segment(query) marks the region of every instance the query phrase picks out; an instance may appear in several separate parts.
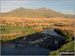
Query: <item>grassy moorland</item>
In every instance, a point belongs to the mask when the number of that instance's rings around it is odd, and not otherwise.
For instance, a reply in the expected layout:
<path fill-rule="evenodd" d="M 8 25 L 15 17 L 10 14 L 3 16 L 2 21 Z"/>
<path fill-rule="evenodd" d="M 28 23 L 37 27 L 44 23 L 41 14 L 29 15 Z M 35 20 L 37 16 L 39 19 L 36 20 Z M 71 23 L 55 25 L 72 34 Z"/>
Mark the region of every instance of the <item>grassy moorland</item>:
<path fill-rule="evenodd" d="M 1 25 L 1 30 L 0 28 L 1 32 L 1 40 L 12 40 L 22 36 L 26 36 L 32 34 L 43 31 L 43 29 L 47 28 L 51 28 L 50 27 L 51 24 L 46 23 L 42 23 L 42 20 L 38 20 L 37 18 L 37 22 L 35 19 L 25 18 L 19 17 L 21 18 L 17 17 L 2 17 L 0 27 Z"/>
<path fill-rule="evenodd" d="M 5 16 L 1 17 L 1 25 L 0 23 L 1 29 L 0 28 L 1 32 L 1 39 L 4 40 L 10 40 L 15 39 L 21 36 L 25 36 L 31 34 L 32 34 L 43 31 L 45 29 L 49 29 L 53 27 L 55 25 L 64 26 L 68 26 L 73 27 L 74 25 L 74 19 L 68 18 L 32 18 L 18 17 L 12 17 L 10 16 L 4 17 Z M 68 23 L 69 23 L 69 24 L 68 25 Z"/>

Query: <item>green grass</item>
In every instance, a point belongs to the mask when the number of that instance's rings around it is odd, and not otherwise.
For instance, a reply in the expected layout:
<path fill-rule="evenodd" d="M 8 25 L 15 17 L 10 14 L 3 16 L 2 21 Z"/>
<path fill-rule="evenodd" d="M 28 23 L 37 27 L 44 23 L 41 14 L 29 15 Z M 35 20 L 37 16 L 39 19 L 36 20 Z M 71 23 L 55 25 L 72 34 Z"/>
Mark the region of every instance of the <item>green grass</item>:
<path fill-rule="evenodd" d="M 33 31 L 35 30 L 31 31 L 27 33 L 19 35 L 12 37 L 5 38 L 1 38 L 1 40 L 5 41 L 9 40 L 13 40 L 21 37 L 30 35 L 34 34 L 38 32 L 41 32 L 39 31 Z"/>
<path fill-rule="evenodd" d="M 33 29 L 28 27 L 22 28 L 24 27 L 0 27 L 2 28 L 0 29 L 5 28 L 5 31 L 1 31 L 1 34 L 6 34 L 18 32 L 30 31 Z"/>
<path fill-rule="evenodd" d="M 12 40 L 23 36 L 27 36 L 35 33 L 40 32 L 40 30 L 38 31 L 32 30 L 32 28 L 28 27 L 22 28 L 24 27 L 3 27 L 0 29 L 4 28 L 6 30 L 3 31 L 2 29 L 1 34 L 7 34 L 12 33 L 23 32 L 21 33 L 23 34 L 14 36 L 8 37 L 1 37 L 1 40 Z M 25 32 L 27 33 L 24 33 Z"/>
<path fill-rule="evenodd" d="M 55 51 L 50 52 L 49 56 L 50 55 L 59 55 L 60 50 L 62 53 L 63 51 L 66 52 L 75 51 L 74 49 L 74 45 L 75 41 L 70 41 L 72 42 L 69 42 L 65 44 L 59 49 Z"/>

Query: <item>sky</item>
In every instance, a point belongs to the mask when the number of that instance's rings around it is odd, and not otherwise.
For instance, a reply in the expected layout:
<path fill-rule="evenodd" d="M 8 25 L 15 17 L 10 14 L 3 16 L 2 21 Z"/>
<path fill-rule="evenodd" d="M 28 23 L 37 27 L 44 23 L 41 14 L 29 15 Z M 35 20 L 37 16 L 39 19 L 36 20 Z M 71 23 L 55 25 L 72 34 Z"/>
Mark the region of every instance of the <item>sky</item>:
<path fill-rule="evenodd" d="M 1 5 L 1 11 L 0 12 L 8 12 L 17 8 L 23 7 L 26 8 L 34 9 L 39 8 L 44 8 L 42 7 L 54 10 L 65 14 L 74 14 L 74 5 L 75 1 L 73 0 L 2 0 L 0 1 Z"/>

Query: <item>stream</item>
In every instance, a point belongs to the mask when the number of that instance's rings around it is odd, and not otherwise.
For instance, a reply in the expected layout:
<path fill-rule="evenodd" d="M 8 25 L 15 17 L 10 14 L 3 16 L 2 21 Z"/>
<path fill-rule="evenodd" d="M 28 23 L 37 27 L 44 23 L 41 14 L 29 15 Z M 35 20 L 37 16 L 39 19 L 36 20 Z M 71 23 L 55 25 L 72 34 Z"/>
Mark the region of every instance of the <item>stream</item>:
<path fill-rule="evenodd" d="M 61 47 L 63 44 L 64 37 L 58 34 L 53 30 L 55 29 L 51 29 L 49 30 L 45 30 L 41 33 L 38 33 L 23 37 L 19 38 L 15 40 L 6 42 L 2 42 L 1 47 L 1 54 L 4 55 L 47 55 L 53 50 L 55 50 Z"/>

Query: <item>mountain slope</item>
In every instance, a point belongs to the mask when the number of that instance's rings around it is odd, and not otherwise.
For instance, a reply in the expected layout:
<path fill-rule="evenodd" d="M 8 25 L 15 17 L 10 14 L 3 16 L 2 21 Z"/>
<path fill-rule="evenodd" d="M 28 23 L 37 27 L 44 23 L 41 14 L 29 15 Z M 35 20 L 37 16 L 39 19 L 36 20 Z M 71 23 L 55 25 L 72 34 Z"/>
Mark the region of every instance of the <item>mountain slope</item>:
<path fill-rule="evenodd" d="M 14 16 L 25 17 L 29 17 L 34 18 L 32 17 L 36 18 L 34 17 L 40 18 L 38 17 L 42 18 L 45 17 L 43 18 L 47 18 L 58 17 L 70 17 L 70 14 L 69 16 L 58 12 L 54 11 L 50 9 L 45 8 L 33 9 L 28 9 L 24 8 L 20 7 L 22 8 L 18 8 L 9 12 L 5 13 L 1 13 L 1 16 Z M 72 15 L 71 17 L 73 17 Z"/>

